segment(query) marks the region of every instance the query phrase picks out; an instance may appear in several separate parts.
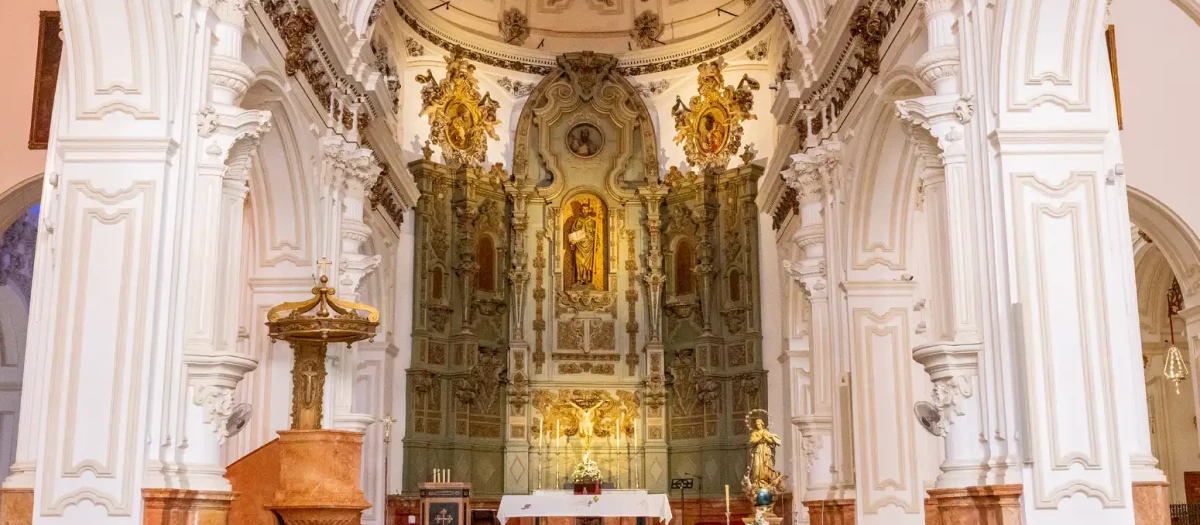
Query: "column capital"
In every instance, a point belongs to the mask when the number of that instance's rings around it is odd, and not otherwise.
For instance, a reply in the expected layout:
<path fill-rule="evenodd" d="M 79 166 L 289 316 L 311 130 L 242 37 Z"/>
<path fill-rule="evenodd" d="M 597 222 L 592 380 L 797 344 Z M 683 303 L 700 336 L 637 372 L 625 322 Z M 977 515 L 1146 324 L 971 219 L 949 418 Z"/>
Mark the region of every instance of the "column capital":
<path fill-rule="evenodd" d="M 954 416 L 961 416 L 965 414 L 964 400 L 971 397 L 974 389 L 972 378 L 978 376 L 978 358 L 982 346 L 978 344 L 960 344 L 939 343 L 916 347 L 913 352 L 913 359 L 924 366 L 933 383 L 932 401 L 941 417 L 935 424 L 933 431 L 939 436 L 946 437 L 949 432 L 949 426 L 953 421 Z"/>
<path fill-rule="evenodd" d="M 265 110 L 248 110 L 221 104 L 204 106 L 199 113 L 198 134 L 204 145 L 204 152 L 207 157 L 206 164 L 223 164 L 225 168 L 224 174 L 225 178 L 245 179 L 263 135 L 271 130 L 272 113 Z"/>
<path fill-rule="evenodd" d="M 964 125 L 972 120 L 974 109 L 974 101 L 971 95 L 950 94 L 952 95 L 936 95 L 897 101 L 895 102 L 897 118 L 910 126 L 910 134 L 922 129 L 936 141 L 936 147 L 946 154 L 964 154 Z"/>
<path fill-rule="evenodd" d="M 252 0 L 201 0 L 200 4 L 213 10 L 213 11 L 222 22 L 228 23 L 238 27 L 244 27 L 245 19 L 251 7 Z"/>
<path fill-rule="evenodd" d="M 245 374 L 256 369 L 259 362 L 255 359 L 241 354 L 228 352 L 213 354 L 184 354 L 184 363 L 187 368 L 188 384 L 194 388 L 192 402 L 202 409 L 203 422 L 212 426 L 213 432 L 217 434 L 218 444 L 224 444 L 229 434 L 225 423 L 234 413 L 233 390 Z"/>

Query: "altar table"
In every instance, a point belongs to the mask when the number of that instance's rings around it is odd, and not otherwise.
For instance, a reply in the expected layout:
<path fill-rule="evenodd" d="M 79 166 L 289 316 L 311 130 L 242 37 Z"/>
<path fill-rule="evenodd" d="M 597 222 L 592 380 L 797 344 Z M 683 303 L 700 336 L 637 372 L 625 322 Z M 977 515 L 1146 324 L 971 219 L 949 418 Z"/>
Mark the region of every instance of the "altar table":
<path fill-rule="evenodd" d="M 672 513 L 666 494 L 648 494 L 643 490 L 603 490 L 599 495 L 576 495 L 569 491 L 537 491 L 531 495 L 503 495 L 496 517 L 502 525 L 510 518 L 519 517 L 535 518 L 634 518 L 657 517 L 665 523 L 672 519 Z"/>

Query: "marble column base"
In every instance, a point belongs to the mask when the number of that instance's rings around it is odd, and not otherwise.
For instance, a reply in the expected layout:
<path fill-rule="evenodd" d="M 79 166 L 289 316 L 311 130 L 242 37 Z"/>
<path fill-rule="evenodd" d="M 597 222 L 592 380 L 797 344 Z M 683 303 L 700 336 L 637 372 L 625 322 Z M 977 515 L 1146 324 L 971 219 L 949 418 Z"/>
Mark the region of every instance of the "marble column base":
<path fill-rule="evenodd" d="M 274 499 L 269 508 L 277 513 L 286 525 L 339 525 L 359 522 L 363 510 L 370 507 L 359 486 L 363 433 L 333 430 L 290 430 L 279 432 L 280 475 Z"/>
<path fill-rule="evenodd" d="M 929 496 L 924 500 L 925 520 L 925 525 L 943 525 L 941 517 L 940 511 L 937 505 L 937 500 L 931 496 Z"/>
<path fill-rule="evenodd" d="M 217 491 L 201 491 L 174 489 L 143 489 L 143 525 L 227 525 L 230 506 L 235 496 L 233 492 Z"/>
<path fill-rule="evenodd" d="M 937 525 L 1022 525 L 1020 499 L 1022 492 L 1022 485 L 994 485 L 928 490 L 929 500 L 936 502 L 938 519 Z"/>
<path fill-rule="evenodd" d="M 1171 525 L 1169 502 L 1169 485 L 1165 482 L 1134 482 L 1132 486 L 1135 517 L 1135 525 Z"/>
<path fill-rule="evenodd" d="M 32 489 L 2 488 L 0 492 L 0 525 L 32 525 L 32 520 L 34 493 Z"/>
<path fill-rule="evenodd" d="M 854 499 L 842 499 L 840 500 L 819 500 L 805 501 L 804 505 L 808 510 L 810 525 L 852 525 L 856 523 Z"/>

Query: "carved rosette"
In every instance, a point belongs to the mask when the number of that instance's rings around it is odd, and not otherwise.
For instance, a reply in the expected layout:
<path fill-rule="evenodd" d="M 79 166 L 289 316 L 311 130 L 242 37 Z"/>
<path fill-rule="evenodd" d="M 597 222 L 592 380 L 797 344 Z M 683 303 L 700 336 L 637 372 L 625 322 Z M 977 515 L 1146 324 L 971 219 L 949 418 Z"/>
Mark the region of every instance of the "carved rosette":
<path fill-rule="evenodd" d="M 500 123 L 496 115 L 500 105 L 486 93 L 481 96 L 475 76 L 475 66 L 471 64 L 458 52 L 445 58 L 447 65 L 446 77 L 439 83 L 434 77 L 431 70 L 416 77 L 416 81 L 422 84 L 422 109 L 419 116 L 427 116 L 430 124 L 430 139 L 433 144 L 441 147 L 446 161 L 455 166 L 478 166 L 486 159 L 487 139 L 500 140 L 494 128 Z"/>
<path fill-rule="evenodd" d="M 736 88 L 725 85 L 722 70 L 725 64 L 721 58 L 713 62 L 699 65 L 698 94 L 692 97 L 686 106 L 679 96 L 672 110 L 677 133 L 674 143 L 682 144 L 688 163 L 693 167 L 701 170 L 720 169 L 727 167 L 731 156 L 740 148 L 743 131 L 742 121 L 757 119 L 751 111 L 753 104 L 753 91 L 759 89 L 759 83 L 745 74 Z"/>

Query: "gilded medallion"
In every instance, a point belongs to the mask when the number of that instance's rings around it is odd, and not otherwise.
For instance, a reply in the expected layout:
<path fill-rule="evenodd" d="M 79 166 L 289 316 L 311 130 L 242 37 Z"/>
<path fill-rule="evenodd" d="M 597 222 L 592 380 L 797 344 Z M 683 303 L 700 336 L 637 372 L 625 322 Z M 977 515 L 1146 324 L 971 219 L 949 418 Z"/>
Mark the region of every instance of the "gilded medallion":
<path fill-rule="evenodd" d="M 440 83 L 434 78 L 431 70 L 416 77 L 416 81 L 422 84 L 422 109 L 420 115 L 428 117 L 430 128 L 429 140 L 442 148 L 443 155 L 449 164 L 478 166 L 486 159 L 487 139 L 499 140 L 494 127 L 500 123 L 496 115 L 499 105 L 487 92 L 480 96 L 477 80 L 474 75 L 475 67 L 459 54 L 446 57 L 446 76 Z"/>
<path fill-rule="evenodd" d="M 759 89 L 759 83 L 745 74 L 736 89 L 725 85 L 721 71 L 725 65 L 722 59 L 699 65 L 698 94 L 692 97 L 686 106 L 679 96 L 672 111 L 675 120 L 677 135 L 674 142 L 682 145 L 689 164 L 701 171 L 712 169 L 724 169 L 728 165 L 730 158 L 741 145 L 743 131 L 742 122 L 757 118 L 751 111 L 753 104 L 752 91 Z"/>

